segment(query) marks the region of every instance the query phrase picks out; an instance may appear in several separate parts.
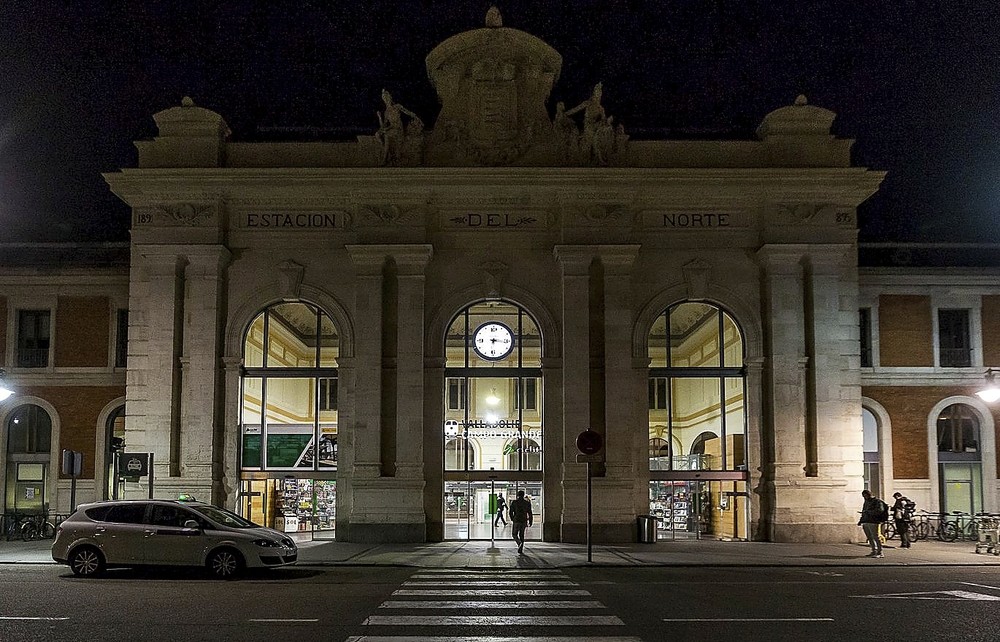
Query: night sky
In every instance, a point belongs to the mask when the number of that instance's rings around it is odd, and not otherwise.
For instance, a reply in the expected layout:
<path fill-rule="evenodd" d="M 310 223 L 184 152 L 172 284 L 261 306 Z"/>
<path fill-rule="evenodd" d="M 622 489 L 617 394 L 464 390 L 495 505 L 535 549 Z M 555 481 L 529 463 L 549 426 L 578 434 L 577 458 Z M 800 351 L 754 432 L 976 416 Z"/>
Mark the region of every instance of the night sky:
<path fill-rule="evenodd" d="M 890 172 L 880 193 L 861 207 L 862 241 L 1000 241 L 1000 3 L 995 0 L 866 0 L 822 2 L 771 0 L 510 0 L 497 2 L 506 25 L 538 35 L 563 55 L 562 73 L 549 102 L 580 103 L 596 81 L 604 81 L 604 107 L 635 139 L 750 138 L 764 115 L 806 93 L 810 102 L 837 112 L 834 134 L 855 139 L 854 163 Z M 133 141 L 155 135 L 152 113 L 178 104 L 184 95 L 223 115 L 237 140 L 346 140 L 375 131 L 382 87 L 432 125 L 438 107 L 426 75 L 423 59 L 434 46 L 455 33 L 482 26 L 490 2 L 463 0 L 343 0 L 279 2 L 38 1 L 5 0 L 0 6 L 0 241 L 126 241 L 128 209 L 111 194 L 99 173 L 136 165 Z"/>

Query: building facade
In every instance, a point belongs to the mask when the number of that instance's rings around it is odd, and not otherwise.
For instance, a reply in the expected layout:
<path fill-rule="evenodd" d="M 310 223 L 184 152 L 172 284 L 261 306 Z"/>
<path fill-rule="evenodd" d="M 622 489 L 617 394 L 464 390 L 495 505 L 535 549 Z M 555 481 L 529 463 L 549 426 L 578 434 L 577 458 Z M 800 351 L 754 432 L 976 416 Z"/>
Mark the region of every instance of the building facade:
<path fill-rule="evenodd" d="M 130 452 L 152 453 L 156 496 L 194 494 L 280 528 L 350 541 L 426 541 L 503 537 L 490 497 L 524 490 L 536 509 L 532 538 L 577 543 L 585 538 L 587 465 L 578 461 L 577 436 L 588 428 L 604 438 L 593 472 L 594 539 L 603 542 L 635 541 L 637 516 L 656 515 L 661 539 L 701 537 L 787 541 L 856 541 L 860 491 L 902 492 L 930 511 L 998 510 L 997 409 L 978 398 L 985 369 L 1000 368 L 1000 270 L 958 267 L 969 253 L 926 249 L 951 267 L 858 267 L 857 206 L 876 191 L 884 175 L 850 164 L 851 142 L 830 135 L 834 114 L 800 99 L 763 116 L 755 141 L 633 141 L 605 108 L 602 84 L 577 105 L 547 104 L 563 63 L 557 51 L 490 12 L 486 26 L 452 36 L 426 55 L 427 71 L 442 106 L 432 123 L 384 92 L 378 132 L 343 142 L 235 142 L 222 117 L 189 100 L 155 115 L 158 136 L 138 142 L 139 166 L 106 175 L 112 190 L 133 208 L 131 242 L 126 248 L 6 247 L 0 277 L 0 364 L 17 394 L 0 403 L 0 478 L 5 512 L 70 509 L 69 480 L 58 473 L 62 448 L 85 453 L 77 500 L 148 493 L 148 479 L 116 484 L 111 461 L 119 438 Z"/>
<path fill-rule="evenodd" d="M 540 514 L 533 537 L 580 542 L 585 532 L 586 465 L 576 462 L 575 437 L 587 428 L 601 434 L 605 443 L 594 481 L 594 534 L 599 541 L 631 541 L 637 517 L 653 511 L 664 517 L 662 536 L 706 535 L 786 541 L 841 541 L 856 537 L 855 518 L 864 477 L 855 207 L 876 191 L 883 174 L 850 165 L 850 141 L 830 136 L 834 114 L 800 99 L 765 116 L 753 141 L 632 141 L 603 106 L 601 84 L 577 106 L 545 104 L 560 72 L 561 56 L 538 38 L 504 26 L 492 11 L 485 26 L 449 38 L 426 56 L 428 75 L 442 102 L 432 127 L 385 92 L 379 132 L 352 142 L 233 143 L 223 118 L 189 100 L 155 115 L 159 136 L 139 143 L 139 166 L 106 176 L 112 190 L 133 209 L 126 431 L 129 448 L 155 453 L 156 489 L 165 495 L 186 491 L 239 509 L 259 519 L 321 522 L 346 541 L 425 540 L 484 536 L 490 525 L 488 493 L 526 490 Z"/>
<path fill-rule="evenodd" d="M 997 268 L 933 268 L 867 267 L 860 270 L 861 296 L 860 303 L 862 398 L 866 480 L 871 488 L 885 495 L 898 491 L 916 501 L 919 507 L 930 511 L 993 512 L 997 511 L 997 408 L 975 394 L 984 388 L 983 371 L 1000 365 L 1000 292 Z"/>
<path fill-rule="evenodd" d="M 61 474 L 61 449 L 82 452 L 82 470 L 77 483 L 77 498 L 83 502 L 111 494 L 114 437 L 124 438 L 129 274 L 128 244 L 83 245 L 3 244 L 0 248 L 0 364 L 15 395 L 0 402 L 0 494 L 3 498 L 3 513 L 67 512 L 71 504 L 71 479 Z"/>

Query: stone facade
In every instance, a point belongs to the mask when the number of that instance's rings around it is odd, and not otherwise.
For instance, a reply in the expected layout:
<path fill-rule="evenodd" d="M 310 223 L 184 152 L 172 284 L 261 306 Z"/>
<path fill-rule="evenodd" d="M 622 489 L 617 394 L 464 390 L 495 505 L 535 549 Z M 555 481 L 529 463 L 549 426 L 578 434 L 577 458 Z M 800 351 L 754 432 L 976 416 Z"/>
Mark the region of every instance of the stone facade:
<path fill-rule="evenodd" d="M 192 492 L 233 507 L 239 487 L 240 385 L 244 339 L 251 321 L 268 305 L 285 300 L 309 300 L 333 319 L 339 336 L 340 426 L 337 538 L 359 541 L 440 539 L 444 536 L 441 475 L 445 329 L 456 313 L 475 301 L 504 300 L 523 306 L 539 324 L 544 388 L 544 539 L 579 541 L 584 531 L 586 467 L 575 462 L 575 436 L 588 426 L 605 436 L 604 476 L 594 479 L 595 537 L 600 541 L 634 540 L 636 516 L 649 511 L 647 387 L 650 331 L 656 317 L 678 301 L 709 301 L 727 311 L 743 332 L 750 537 L 780 541 L 840 541 L 857 538 L 855 513 L 862 488 L 856 206 L 876 191 L 883 174 L 850 166 L 850 141 L 830 136 L 834 113 L 808 104 L 803 97 L 765 116 L 754 141 L 632 141 L 604 110 L 599 86 L 588 99 L 551 117 L 546 99 L 559 74 L 561 57 L 537 38 L 500 25 L 496 15 L 487 27 L 451 37 L 427 57 L 428 72 L 443 104 L 432 130 L 386 93 L 380 132 L 352 143 L 231 143 L 224 118 L 190 101 L 154 115 L 160 135 L 138 143 L 140 166 L 105 175 L 111 189 L 133 208 L 127 429 L 129 446 L 155 453 L 158 493 Z"/>

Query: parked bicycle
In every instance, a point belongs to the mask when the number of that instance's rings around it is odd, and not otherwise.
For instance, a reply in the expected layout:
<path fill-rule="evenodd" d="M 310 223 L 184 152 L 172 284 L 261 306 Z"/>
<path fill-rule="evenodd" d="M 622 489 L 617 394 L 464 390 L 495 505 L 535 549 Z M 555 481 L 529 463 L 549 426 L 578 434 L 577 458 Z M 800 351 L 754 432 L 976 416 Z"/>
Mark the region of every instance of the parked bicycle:
<path fill-rule="evenodd" d="M 34 514 L 13 513 L 4 515 L 3 526 L 5 537 L 8 542 L 17 539 L 24 541 L 30 541 L 38 539 L 52 539 L 55 534 L 55 525 L 49 520 L 45 514 Z"/>

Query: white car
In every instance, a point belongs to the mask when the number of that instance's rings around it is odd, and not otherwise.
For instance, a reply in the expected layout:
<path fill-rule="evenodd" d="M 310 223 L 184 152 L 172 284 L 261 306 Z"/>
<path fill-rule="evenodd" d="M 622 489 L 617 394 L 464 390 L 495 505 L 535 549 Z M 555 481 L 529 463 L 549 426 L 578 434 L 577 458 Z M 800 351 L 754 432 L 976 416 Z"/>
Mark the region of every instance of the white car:
<path fill-rule="evenodd" d="M 205 567 L 218 578 L 233 578 L 246 568 L 276 567 L 294 563 L 297 558 L 297 546 L 286 534 L 259 526 L 227 510 L 201 502 L 163 500 L 128 500 L 102 502 L 82 505 L 58 527 L 52 550 L 53 560 L 69 566 L 77 576 L 96 576 L 109 567 L 159 565 Z"/>

